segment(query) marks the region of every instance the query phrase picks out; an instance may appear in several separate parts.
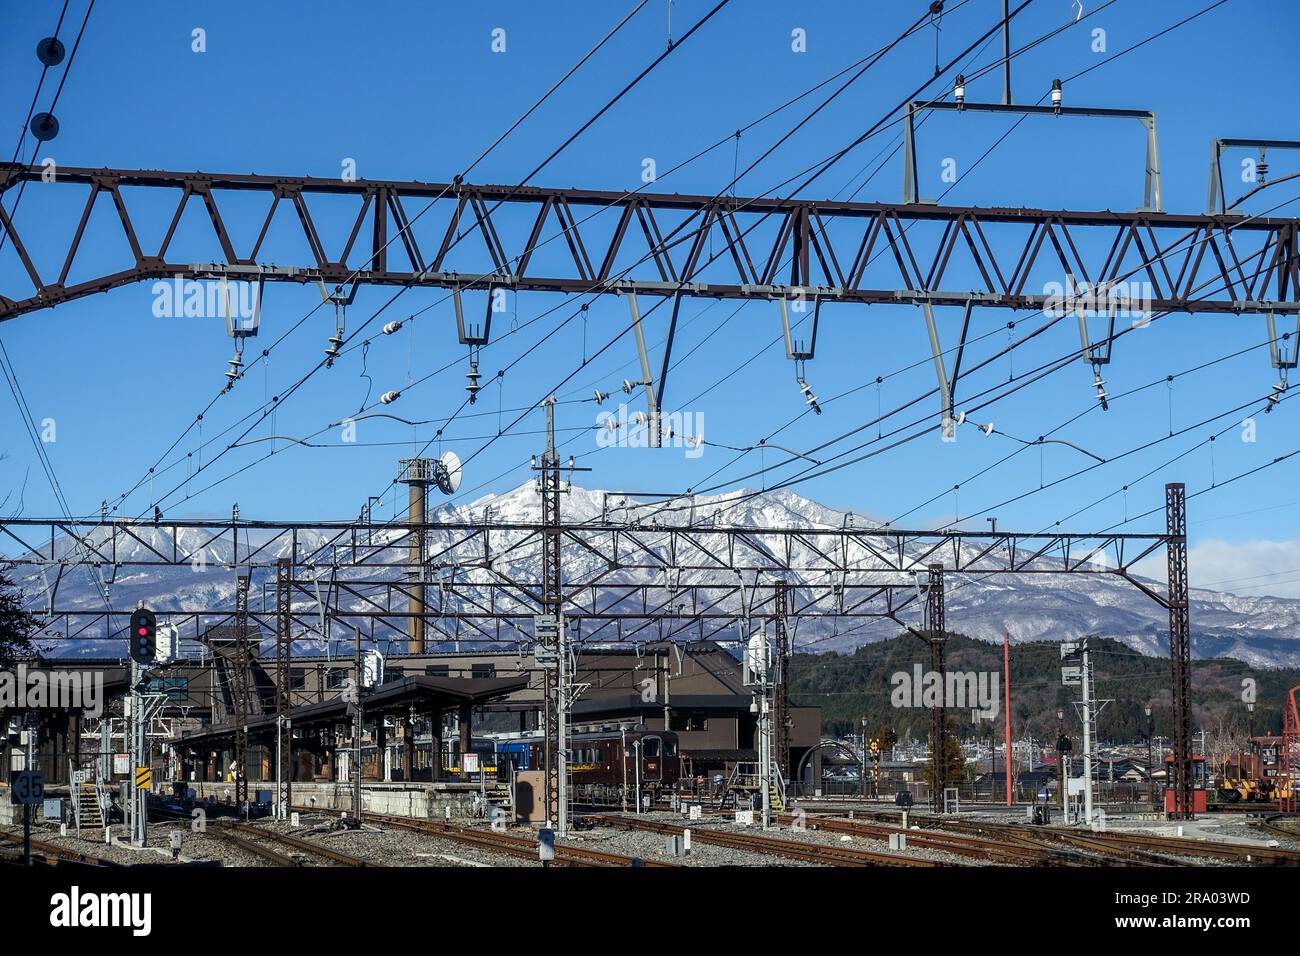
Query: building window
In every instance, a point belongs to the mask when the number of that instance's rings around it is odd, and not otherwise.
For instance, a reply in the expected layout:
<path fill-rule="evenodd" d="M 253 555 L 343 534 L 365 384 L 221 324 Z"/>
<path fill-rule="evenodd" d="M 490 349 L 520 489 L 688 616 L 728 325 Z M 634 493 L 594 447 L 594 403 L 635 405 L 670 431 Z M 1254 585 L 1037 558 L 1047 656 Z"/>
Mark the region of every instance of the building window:
<path fill-rule="evenodd" d="M 430 677 L 443 678 L 449 677 L 449 665 L 444 664 L 426 666 L 425 671 L 425 675 Z"/>
<path fill-rule="evenodd" d="M 290 677 L 290 688 L 293 690 L 306 690 L 306 668 L 291 668 Z"/>
<path fill-rule="evenodd" d="M 477 663 L 472 665 L 471 674 L 472 678 L 477 679 L 488 679 L 495 678 L 496 674 L 495 664 L 491 663 Z"/>
<path fill-rule="evenodd" d="M 147 683 L 147 692 L 154 694 L 165 694 L 169 702 L 186 702 L 189 698 L 189 679 L 181 677 L 168 677 L 166 678 L 150 678 Z"/>
<path fill-rule="evenodd" d="M 686 731 L 707 731 L 707 717 L 703 712 L 681 711 L 673 711 L 670 716 L 670 724 L 669 729 L 677 732 Z"/>
<path fill-rule="evenodd" d="M 348 670 L 345 668 L 333 668 L 327 671 L 326 682 L 327 689 L 336 690 L 346 687 L 348 682 Z"/>

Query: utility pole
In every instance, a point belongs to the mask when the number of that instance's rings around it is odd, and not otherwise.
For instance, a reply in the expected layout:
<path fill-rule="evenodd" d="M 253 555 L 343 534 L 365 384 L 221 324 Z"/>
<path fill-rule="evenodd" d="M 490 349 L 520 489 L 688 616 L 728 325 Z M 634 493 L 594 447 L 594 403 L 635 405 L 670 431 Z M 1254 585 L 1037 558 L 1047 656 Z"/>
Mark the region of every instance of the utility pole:
<path fill-rule="evenodd" d="M 129 629 L 130 685 L 127 720 L 124 729 L 124 735 L 131 757 L 131 778 L 128 784 L 130 798 L 123 802 L 128 815 L 130 843 L 140 847 L 147 846 L 149 753 L 147 733 L 151 716 L 166 698 L 162 695 L 146 694 L 144 683 L 148 666 L 156 660 L 156 619 L 153 612 L 141 606 L 132 613 Z M 27 769 L 32 767 L 31 747 L 34 731 L 29 731 Z M 143 781 L 139 777 L 142 772 L 146 775 Z"/>
<path fill-rule="evenodd" d="M 562 527 L 560 497 L 564 490 L 554 432 L 555 396 L 550 396 L 542 403 L 546 410 L 547 445 L 541 459 L 533 458 L 532 468 L 539 473 L 538 486 L 542 507 L 542 614 L 535 618 L 536 661 L 543 670 L 544 726 L 543 768 L 545 777 L 545 813 L 548 824 L 554 820 L 560 838 L 568 835 L 567 755 L 567 718 L 570 705 L 569 655 L 563 616 L 563 578 L 561 562 Z M 571 458 L 567 469 L 570 473 L 590 470 L 575 468 Z"/>
<path fill-rule="evenodd" d="M 784 798 L 784 789 L 789 779 L 789 760 L 792 717 L 789 690 L 790 636 L 787 621 L 789 606 L 789 584 L 783 580 L 775 584 L 774 597 L 774 634 L 776 648 L 774 694 L 774 745 L 775 751 L 774 774 Z M 765 786 L 769 786 L 771 782 L 765 780 Z"/>
<path fill-rule="evenodd" d="M 773 736 L 771 723 L 772 711 L 770 698 L 773 690 L 771 656 L 765 631 L 762 625 L 747 638 L 742 657 L 742 685 L 751 691 L 751 713 L 755 714 L 756 745 L 758 760 L 757 782 L 761 793 L 761 824 L 764 829 L 770 828 Z M 749 617 L 745 615 L 745 631 L 749 631 Z"/>
<path fill-rule="evenodd" d="M 144 752 L 142 726 L 143 696 L 139 690 L 144 677 L 143 666 L 133 659 L 131 665 L 130 716 L 126 729 L 129 734 L 132 776 L 128 784 L 130 788 L 130 798 L 128 802 L 130 810 L 130 841 L 133 846 L 143 847 L 147 839 L 147 825 L 144 819 L 147 812 L 147 806 L 134 779 L 135 769 L 144 766 Z M 146 813 L 141 812 L 142 806 L 146 806 Z"/>
<path fill-rule="evenodd" d="M 1190 712 L 1190 677 L 1191 665 L 1186 501 L 1185 486 L 1181 483 L 1168 483 L 1166 487 L 1166 510 L 1168 605 L 1170 625 L 1170 647 L 1172 682 L 1172 787 L 1175 795 L 1171 819 L 1190 819 L 1194 818 Z"/>
<path fill-rule="evenodd" d="M 1148 801 L 1154 811 L 1155 806 L 1153 785 L 1155 767 L 1153 761 L 1152 747 L 1153 743 L 1153 729 L 1152 710 L 1151 706 L 1145 706 L 1145 714 L 1147 721 L 1147 739 L 1148 761 L 1147 786 Z"/>
<path fill-rule="evenodd" d="M 861 760 L 860 783 L 860 797 L 865 800 L 867 793 L 867 767 L 868 755 L 867 716 L 862 716 L 861 721 L 862 732 L 861 739 Z"/>
<path fill-rule="evenodd" d="M 928 638 L 931 654 L 930 671 L 936 675 L 941 688 L 945 686 L 944 667 L 945 624 L 944 581 L 942 565 L 930 565 L 927 595 Z M 944 813 L 944 802 L 947 779 L 946 750 L 947 740 L 946 710 L 941 692 L 937 705 L 931 709 L 931 729 L 930 738 L 932 779 L 931 812 Z"/>
<path fill-rule="evenodd" d="M 248 619 L 249 574 L 237 574 L 236 585 L 234 685 L 233 690 L 235 709 L 235 801 L 238 812 L 248 819 L 250 815 L 248 800 L 247 765 L 247 735 L 249 684 L 249 654 L 247 633 Z"/>
<path fill-rule="evenodd" d="M 1005 783 L 1006 789 L 1006 805 L 1010 808 L 1014 804 L 1013 783 L 1011 709 L 1009 654 L 1009 632 L 1004 631 L 1004 750 Z"/>
<path fill-rule="evenodd" d="M 1101 711 L 1111 701 L 1094 699 L 1093 694 L 1094 689 L 1092 668 L 1088 639 L 1066 642 L 1061 645 L 1062 671 L 1062 683 L 1067 686 L 1081 686 L 1082 700 L 1074 703 L 1079 712 L 1082 725 L 1084 792 L 1084 821 L 1091 826 L 1094 818 L 1094 747 L 1096 735 L 1096 721 Z"/>
<path fill-rule="evenodd" d="M 353 793 L 352 802 L 354 825 L 359 830 L 362 824 L 362 750 L 364 681 L 363 669 L 363 657 L 361 647 L 361 632 L 358 627 L 355 634 L 354 651 L 354 670 L 355 676 L 354 687 L 355 698 L 353 702 L 353 725 L 352 732 L 353 744 L 352 789 Z M 441 758 L 439 753 L 432 756 L 435 761 Z"/>
<path fill-rule="evenodd" d="M 292 737 L 289 713 L 291 707 L 292 669 L 291 608 L 290 583 L 292 576 L 292 561 L 281 557 L 277 562 L 276 591 L 276 657 L 277 771 L 276 816 L 282 820 L 288 818 L 292 801 Z"/>
<path fill-rule="evenodd" d="M 554 408 L 557 400 L 552 396 L 543 402 L 547 418 L 547 445 L 542 457 L 539 472 L 539 491 L 541 496 L 543 535 L 542 602 L 543 613 L 551 619 L 553 630 L 547 637 L 555 643 L 547 649 L 554 653 L 557 667 L 562 666 L 559 646 L 561 642 L 562 586 L 560 514 L 560 496 L 561 490 L 558 455 L 554 442 Z M 548 826 L 559 819 L 562 783 L 566 770 L 563 743 L 559 738 L 559 728 L 554 696 L 557 692 L 559 680 L 547 668 L 544 672 L 544 732 L 543 765 L 545 773 L 545 814 Z"/>

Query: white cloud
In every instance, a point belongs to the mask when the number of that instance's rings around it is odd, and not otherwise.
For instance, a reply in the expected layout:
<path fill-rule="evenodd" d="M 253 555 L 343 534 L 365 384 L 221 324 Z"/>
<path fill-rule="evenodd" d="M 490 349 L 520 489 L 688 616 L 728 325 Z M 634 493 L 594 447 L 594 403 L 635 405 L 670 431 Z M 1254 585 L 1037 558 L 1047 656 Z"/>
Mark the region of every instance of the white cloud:
<path fill-rule="evenodd" d="M 1252 596 L 1271 595 L 1285 597 L 1300 597 L 1300 539 L 1280 540 L 1260 540 L 1234 543 L 1210 538 L 1195 545 L 1189 551 L 1189 573 L 1191 586 Z M 1162 581 L 1168 576 L 1165 553 L 1161 551 L 1135 566 L 1136 573 Z"/>

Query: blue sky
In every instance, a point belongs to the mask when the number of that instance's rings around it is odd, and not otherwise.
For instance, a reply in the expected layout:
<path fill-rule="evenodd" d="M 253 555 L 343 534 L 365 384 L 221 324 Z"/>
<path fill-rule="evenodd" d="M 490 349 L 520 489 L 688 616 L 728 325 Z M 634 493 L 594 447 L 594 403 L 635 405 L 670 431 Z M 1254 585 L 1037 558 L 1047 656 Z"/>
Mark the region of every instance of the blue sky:
<path fill-rule="evenodd" d="M 459 172 L 634 6 L 634 2 L 348 3 L 97 2 L 57 111 L 62 132 L 38 154 L 60 164 L 336 177 L 350 158 L 362 178 L 445 181 Z M 549 294 L 521 294 L 503 324 L 523 326 L 483 350 L 481 400 L 447 428 L 441 447 L 470 459 L 461 500 L 519 486 L 542 442 L 540 409 L 480 451 L 499 428 L 565 378 L 558 422 L 566 449 L 593 470 L 582 483 L 613 489 L 664 491 L 764 486 L 796 474 L 777 452 L 735 454 L 763 438 L 808 450 L 933 387 L 923 320 L 914 306 L 827 308 L 808 381 L 826 408 L 776 431 L 805 409 L 772 304 L 693 301 L 684 306 L 678 348 L 665 406 L 703 416 L 704 454 L 691 459 L 680 449 L 595 448 L 593 392 L 638 377 L 629 335 L 580 369 L 581 364 L 627 325 L 627 304 L 607 296 L 541 344 L 539 340 L 577 307 Z M 226 394 L 121 510 L 140 515 L 159 499 L 169 515 L 221 515 L 237 500 L 245 517 L 348 517 L 385 489 L 381 518 L 392 514 L 394 460 L 433 438 L 436 426 L 364 420 L 353 444 L 327 428 L 386 391 L 451 367 L 406 391 L 391 411 L 417 421 L 449 415 L 463 400 L 466 365 L 442 291 L 412 290 L 367 332 L 372 341 L 311 380 L 249 436 L 320 434 L 328 449 L 264 442 L 227 451 L 217 435 L 317 364 L 334 325 L 321 309 Z M 795 124 L 824 90 L 670 175 L 663 172 L 894 38 L 928 6 L 922 2 L 797 4 L 734 0 L 529 183 L 617 190 L 639 188 L 646 157 L 661 171 L 653 190 L 713 194 Z M 45 446 L 73 511 L 89 514 L 133 485 L 220 388 L 232 347 L 220 319 L 156 318 L 148 283 L 25 315 L 0 327 L 34 419 L 55 421 L 57 439 Z M 793 488 L 812 499 L 920 527 L 966 518 L 963 527 L 1047 527 L 1094 502 L 1062 527 L 1096 530 L 1161 505 L 1163 481 L 1183 480 L 1193 492 L 1300 447 L 1295 411 L 1286 402 L 1257 421 L 1253 444 L 1231 430 L 1209 447 L 1192 447 L 1234 422 L 1230 416 L 1038 492 L 1091 461 L 1063 444 L 1030 449 L 972 479 L 1019 446 L 966 428 L 952 445 L 933 434 Z M 1300 8 L 1288 0 L 1233 1 L 1066 86 L 1068 104 L 1155 109 L 1159 119 L 1165 209 L 1204 211 L 1209 141 L 1216 137 L 1295 137 L 1300 113 L 1294 51 Z M 1124 338 L 1105 374 L 1112 395 L 1154 381 L 1156 386 L 1097 411 L 1090 371 L 1081 361 L 971 417 L 1030 440 L 1091 407 L 1058 435 L 1105 459 L 1264 396 L 1278 377 L 1261 348 L 1166 384 L 1160 379 L 1265 341 L 1263 319 L 1175 315 Z M 945 201 L 973 205 L 1132 209 L 1141 204 L 1143 139 L 1138 125 L 1031 118 L 975 166 L 1013 121 L 1002 116 L 939 114 L 918 133 L 921 195 L 937 196 L 946 158 L 962 176 Z M 1231 580 L 1244 593 L 1300 594 L 1300 572 L 1253 577 L 1300 567 L 1298 458 L 1193 499 L 1194 584 Z M 740 196 L 766 191 L 850 142 L 934 72 L 936 50 L 945 63 L 997 20 L 998 0 L 970 0 L 903 43 L 739 183 Z M 667 2 L 653 0 L 471 174 L 470 181 L 515 184 L 666 47 Z M 1036 102 L 1056 76 L 1071 76 L 1209 4 L 1120 0 L 1013 63 L 1015 99 Z M 33 46 L 52 29 L 62 3 L 8 3 L 0 45 L 1 125 L 9 158 L 39 73 Z M 897 202 L 902 179 L 893 129 L 856 148 L 805 191 L 805 195 Z M 2 395 L 0 485 L 26 516 L 58 511 L 10 395 Z M 16 217 L 25 240 L 55 271 L 85 195 L 31 185 Z M 1077 332 L 1063 325 L 964 382 L 971 395 L 1078 346 Z M 314 286 L 269 287 L 254 356 L 320 302 Z M 1016 45 L 1063 25 L 1078 9 L 1068 0 L 1035 0 L 1013 25 Z M 1006 344 L 1004 311 L 976 311 L 972 363 Z M 92 272 L 119 253 L 106 222 L 92 221 L 84 267 Z M 1297 216 L 1295 182 L 1264 191 L 1246 209 Z M 363 287 L 348 314 L 349 331 L 371 316 L 392 292 Z M 677 38 L 713 3 L 681 0 L 672 6 Z M 885 423 L 884 430 L 938 420 L 934 398 Z M 264 211 L 255 204 L 223 211 L 239 233 L 256 230 Z M 0 294 L 22 283 L 10 248 L 0 251 Z M 993 100 L 1001 94 L 997 73 L 970 84 L 968 99 Z M 1274 178 L 1300 170 L 1300 153 L 1270 155 Z M 85 2 L 72 0 L 62 35 L 70 47 Z M 380 336 L 377 325 L 423 311 L 400 335 Z M 664 308 L 648 319 L 652 345 L 665 333 Z M 946 342 L 955 335 L 959 312 L 939 311 Z M 971 60 L 976 68 L 1000 55 L 996 39 Z M 806 31 L 806 53 L 791 50 L 793 29 Z M 876 436 L 874 425 L 826 455 Z M 207 52 L 192 52 L 194 29 L 205 30 Z M 495 28 L 505 30 L 506 52 L 491 51 Z M 497 386 L 491 377 L 528 350 Z M 1158 514 L 1128 528 L 1157 529 Z M 187 485 L 185 476 L 222 453 Z"/>

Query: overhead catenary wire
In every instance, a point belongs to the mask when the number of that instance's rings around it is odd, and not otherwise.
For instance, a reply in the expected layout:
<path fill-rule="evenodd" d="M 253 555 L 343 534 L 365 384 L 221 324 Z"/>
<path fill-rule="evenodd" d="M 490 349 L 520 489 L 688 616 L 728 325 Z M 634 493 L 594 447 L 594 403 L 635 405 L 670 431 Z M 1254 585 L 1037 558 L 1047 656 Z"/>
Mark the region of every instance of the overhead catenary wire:
<path fill-rule="evenodd" d="M 871 63 L 867 64 L 870 65 L 875 62 L 876 62 L 883 53 L 886 52 L 894 46 L 904 38 L 916 29 L 919 24 L 923 23 L 928 16 L 928 13 L 920 18 L 919 18 L 917 22 L 907 31 L 897 39 L 884 47 L 882 47 L 878 54 L 874 55 L 871 59 Z M 592 356 L 593 359 L 598 355 L 602 353 L 610 347 L 624 335 L 628 331 L 629 331 L 631 327 L 630 326 L 612 340 L 599 352 Z M 563 328 L 564 324 L 567 324 L 567 322 L 572 320 L 572 318 L 578 314 L 580 313 L 576 312 L 575 312 L 563 323 L 555 329 L 544 338 L 548 338 L 553 334 Z M 757 163 L 762 161 L 762 159 L 766 158 L 766 156 L 770 154 L 771 150 L 771 148 L 769 150 L 756 160 L 747 167 L 747 171 L 753 168 Z M 502 434 L 509 431 L 520 419 L 516 419 L 512 424 L 503 429 Z M 792 136 L 792 133 L 786 133 L 779 141 L 778 139 L 778 145 L 788 139 L 791 134 Z M 468 403 L 467 401 L 461 403 L 461 405 L 457 412 L 453 414 L 453 420 L 455 416 L 455 415 L 459 413 L 459 410 L 465 408 Z M 837 93 L 832 94 L 832 99 L 835 95 L 836 96 L 846 88 L 848 87 L 842 85 L 840 89 L 835 92 Z M 387 487 L 389 488 L 394 487 L 398 479 L 394 478 L 396 479 L 391 480 L 388 485 Z M 592 286 L 594 287 L 588 292 L 591 293 L 595 293 L 599 294 L 600 290 L 596 286 Z M 649 252 L 639 260 L 637 261 L 643 261 L 648 258 L 653 253 L 653 249 L 651 252 Z M 377 314 L 371 316 L 371 318 L 367 321 L 366 325 L 367 325 L 377 317 L 379 313 L 375 313 Z M 425 449 L 427 449 L 432 442 L 436 440 L 436 435 L 434 439 L 429 439 L 431 440 L 424 445 Z M 351 333 L 353 334 L 349 336 L 350 339 L 355 337 L 362 330 L 357 330 L 357 332 Z M 1032 1 L 1033 0 L 1025 0 L 1025 2 L 1021 5 L 1021 9 L 1022 8 Z M 854 79 L 858 78 L 857 77 L 862 75 L 862 72 L 866 72 L 863 70 L 861 70 L 855 75 Z M 685 35 L 680 42 L 679 40 L 677 46 L 680 46 L 682 42 L 686 39 Z M 817 110 L 819 110 L 826 104 L 824 103 L 829 101 L 829 100 L 823 102 L 822 106 L 818 106 Z M 224 453 L 224 450 L 223 452 L 219 452 L 216 458 L 220 458 Z M 658 303 L 654 308 L 653 306 L 651 310 L 648 311 L 653 311 L 653 309 L 658 307 L 658 305 L 662 304 L 662 299 L 660 303 Z M 212 464 L 215 459 L 214 457 L 214 459 L 210 459 L 208 463 L 206 464 L 208 465 Z M 245 468 L 241 468 L 237 473 L 241 473 L 245 470 L 246 470 L 247 465 Z M 488 278 L 488 275 L 484 274 L 486 275 L 479 277 L 480 280 L 486 278 Z M 629 269 L 636 265 L 638 263 L 633 263 L 631 267 L 630 265 L 628 268 Z M 291 391 L 297 389 L 298 385 L 295 385 L 293 389 Z M 301 382 L 305 380 L 306 379 L 302 379 L 298 382 L 300 386 Z M 169 495 L 173 493 L 174 493 L 175 489 L 174 488 L 172 492 L 168 492 Z M 312 372 L 308 372 L 308 378 L 312 373 Z M 665 240 L 665 245 L 664 243 L 665 247 L 667 243 L 667 240 Z M 240 436 L 241 438 L 246 436 L 246 432 L 244 436 Z M 688 36 L 689 34 L 692 31 L 688 31 Z M 497 438 L 501 437 L 502 436 L 498 435 Z M 802 125 L 802 121 L 799 125 L 800 126 Z M 682 227 L 680 226 L 677 228 L 679 229 Z M 385 308 L 388 306 L 386 305 L 383 307 Z M 625 273 L 628 270 L 624 270 Z M 380 311 L 381 313 L 382 311 L 382 307 Z M 261 416 L 265 418 L 265 415 Z M 519 360 L 516 360 L 516 364 L 517 362 Z M 676 46 L 673 48 L 676 49 Z M 384 490 L 387 491 L 387 488 Z M 797 130 L 798 126 L 796 126 Z M 365 327 L 363 324 L 363 328 Z M 816 111 L 815 109 L 814 114 Z M 490 444 L 491 442 L 487 443 Z M 744 173 L 741 174 L 744 175 Z M 479 280 L 474 280 L 477 281 Z M 312 371 L 314 372 L 315 370 Z M 212 486 L 207 486 L 210 487 Z"/>
<path fill-rule="evenodd" d="M 937 77 L 924 82 L 866 131 L 854 139 L 850 144 L 833 154 L 825 160 L 810 167 L 811 173 L 800 185 L 790 192 L 790 196 L 796 195 L 822 175 L 860 143 L 877 134 L 881 128 L 888 124 L 888 117 L 895 113 L 931 85 Z M 1010 21 L 1030 4 L 1033 0 L 1023 0 L 1022 3 L 949 62 L 945 69 L 949 69 L 955 64 L 974 50 L 1005 23 Z M 615 344 L 635 326 L 630 324 L 574 370 L 566 375 L 564 379 L 547 391 L 547 395 L 556 393 L 566 385 L 568 381 L 592 360 L 605 352 Z M 778 146 L 785 141 L 807 122 L 807 118 L 799 123 L 752 163 L 743 175 L 768 156 Z M 480 446 L 466 458 L 462 459 L 462 465 L 467 464 L 484 451 L 501 436 L 496 437 Z M 890 48 L 903 40 L 928 19 L 927 15 L 921 18 L 891 44 Z M 772 212 L 767 212 L 740 232 L 742 238 L 763 222 Z M 850 85 L 846 83 L 814 110 L 810 117 L 817 114 L 831 100 Z M 670 299 L 664 297 L 641 316 L 643 320 Z M 505 428 L 507 432 L 525 416 L 521 415 Z M 726 193 L 726 186 L 714 198 L 715 200 Z M 534 406 L 540 406 L 545 396 L 535 402 Z M 686 221 L 690 222 L 697 213 L 693 213 Z M 665 247 L 673 235 L 665 239 Z M 782 186 L 797 177 L 790 177 Z M 862 74 L 864 70 L 856 74 L 854 78 Z M 676 231 L 682 228 L 683 224 L 678 226 Z M 711 256 L 710 261 L 717 257 Z"/>
<path fill-rule="evenodd" d="M 455 185 L 487 155 L 502 140 L 500 138 L 487 149 L 468 167 L 466 172 L 459 175 L 450 183 L 445 186 L 441 193 L 432 200 L 419 212 L 408 220 L 406 229 L 411 227 L 422 215 L 430 209 L 437 200 Z M 395 293 L 358 328 L 349 334 L 346 341 L 351 342 L 378 317 L 382 314 L 399 298 L 407 291 L 415 286 L 407 283 Z M 652 61 L 651 65 L 643 70 L 634 81 L 624 86 L 620 92 L 599 111 L 597 115 L 602 115 L 614 103 L 628 92 L 633 86 L 647 75 L 656 66 L 664 60 L 670 51 L 661 54 Z M 327 366 L 327 362 L 322 360 L 288 389 L 286 393 L 275 397 L 272 403 L 273 407 L 278 407 L 279 403 L 295 392 L 322 367 Z M 633 14 L 645 5 L 646 0 L 641 0 L 625 18 L 599 42 L 595 48 L 582 58 L 579 65 L 589 59 L 591 55 L 622 27 Z M 721 0 L 718 4 L 707 14 L 694 24 L 678 42 L 677 46 L 682 45 L 688 37 L 706 22 L 719 10 L 726 6 L 731 0 Z M 576 66 L 550 89 L 529 111 L 535 109 L 558 88 L 561 83 L 576 71 Z M 276 344 L 305 321 L 322 306 L 323 302 L 317 304 L 314 308 L 278 340 Z M 576 137 L 571 136 L 562 146 L 557 149 L 542 163 L 536 168 L 541 169 L 549 162 Z M 200 467 L 200 471 L 205 469 L 231 449 L 229 445 Z M 158 502 L 164 501 L 177 490 L 178 485 L 167 492 Z M 187 432 L 203 419 L 202 412 L 188 428 Z M 589 127 L 594 120 L 590 120 L 579 129 L 584 130 Z M 172 446 L 172 449 L 184 438 L 183 434 Z M 266 417 L 269 412 L 265 411 L 259 418 L 259 421 Z M 356 278 L 361 269 L 353 272 L 352 277 Z M 389 240 L 389 244 L 400 236 L 400 233 Z M 522 188 L 527 178 L 514 189 Z M 246 432 L 236 440 L 248 437 Z M 372 254 L 371 259 L 381 251 L 377 250 Z M 138 488 L 143 480 L 135 486 Z"/>

